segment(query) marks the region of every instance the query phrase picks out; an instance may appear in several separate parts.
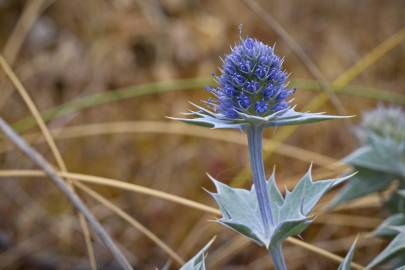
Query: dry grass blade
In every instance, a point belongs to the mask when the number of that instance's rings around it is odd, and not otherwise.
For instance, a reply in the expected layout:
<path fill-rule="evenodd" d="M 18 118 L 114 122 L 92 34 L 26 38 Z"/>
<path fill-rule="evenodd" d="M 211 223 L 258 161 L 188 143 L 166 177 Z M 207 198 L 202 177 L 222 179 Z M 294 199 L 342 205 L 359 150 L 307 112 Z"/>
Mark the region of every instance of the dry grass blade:
<path fill-rule="evenodd" d="M 24 9 L 8 39 L 5 45 L 3 50 L 3 54 L 6 60 L 12 65 L 15 61 L 25 39 L 30 30 L 40 15 L 48 6 L 52 4 L 56 0 L 34 0 L 30 1 L 27 1 Z M 13 92 L 11 88 L 3 87 L 3 94 L 0 98 L 0 109 L 8 99 Z"/>
<path fill-rule="evenodd" d="M 171 258 L 181 265 L 185 263 L 184 261 L 177 253 L 161 240 L 153 233 L 143 225 L 129 215 L 124 211 L 110 202 L 102 196 L 88 187 L 83 184 L 79 182 L 74 182 L 74 185 L 99 202 L 103 205 L 106 206 L 134 227 L 164 250 Z"/>
<path fill-rule="evenodd" d="M 317 219 L 317 223 L 323 223 L 327 224 L 340 225 L 349 226 L 373 230 L 374 229 L 384 221 L 378 218 L 363 216 L 350 215 L 342 214 L 324 214 L 321 212 L 322 215 L 318 216 L 317 215 L 316 221 Z"/>
<path fill-rule="evenodd" d="M 335 80 L 334 80 L 332 84 L 334 91 L 338 92 L 355 78 L 362 72 L 383 57 L 384 55 L 397 46 L 405 39 L 405 27 L 389 38 L 367 54 L 362 58 L 353 66 L 346 71 Z M 305 110 L 312 111 L 316 110 L 322 106 L 327 100 L 326 94 L 321 93 L 308 104 L 304 109 Z M 288 137 L 297 127 L 292 126 L 283 129 L 273 138 L 277 141 L 282 141 Z"/>
<path fill-rule="evenodd" d="M 176 91 L 189 91 L 195 89 L 200 89 L 204 87 L 213 85 L 212 79 L 196 77 L 198 78 L 173 80 L 167 81 L 160 81 L 152 83 L 135 85 L 76 98 L 41 112 L 41 115 L 45 122 L 59 118 L 71 114 L 80 112 L 86 109 L 93 108 L 99 106 L 133 98 L 154 94 L 161 94 Z M 405 105 L 405 100 L 404 95 L 391 91 L 381 90 L 373 88 L 361 86 L 348 85 L 339 90 L 339 94 L 390 102 L 396 104 Z M 301 90 L 314 91 L 322 91 L 321 87 L 318 82 L 311 80 L 291 80 L 291 86 Z M 13 128 L 17 131 L 24 132 L 36 125 L 34 118 L 27 116 L 13 124 Z"/>
<path fill-rule="evenodd" d="M 49 144 L 57 162 L 60 167 L 62 172 L 67 173 L 66 166 L 51 134 L 41 117 L 39 112 L 28 95 L 21 83 L 9 67 L 3 58 L 0 55 L 0 63 L 4 69 L 15 85 L 17 89 L 26 102 L 41 129 L 43 135 L 47 143 Z M 146 234 L 150 239 L 156 243 L 172 257 L 176 261 L 181 264 L 183 261 L 178 255 L 151 232 L 138 222 L 126 214 L 121 210 L 117 207 L 110 203 L 105 199 L 98 195 L 93 192 L 92 196 L 97 198 L 99 200 L 103 200 L 105 206 L 106 206 L 115 212 L 133 225 L 136 224 L 135 228 L 138 228 L 141 232 Z M 93 256 L 93 259 L 90 260 L 94 270 L 96 266 L 94 255 L 94 252 L 92 247 L 89 233 L 88 228 L 83 228 L 83 232 L 86 239 L 86 244 L 89 244 L 88 248 L 89 256 Z M 81 225 L 87 225 L 84 220 L 81 220 Z M 67 179 L 71 179 L 68 176 Z"/>
<path fill-rule="evenodd" d="M 101 225 L 73 190 L 64 181 L 58 174 L 56 170 L 37 152 L 31 147 L 17 134 L 11 128 L 1 117 L 0 119 L 0 128 L 7 137 L 39 167 L 43 170 L 43 171 L 65 195 L 71 202 L 75 206 L 91 225 L 94 231 L 101 240 L 110 250 L 117 261 L 124 269 L 129 270 L 133 269 L 130 264 Z"/>
<path fill-rule="evenodd" d="M 119 122 L 105 123 L 89 124 L 67 127 L 51 130 L 52 134 L 55 139 L 68 139 L 92 136 L 112 134 L 133 133 L 153 133 L 172 134 L 197 137 L 221 141 L 243 145 L 247 144 L 246 140 L 240 133 L 232 131 L 219 131 L 213 132 L 208 129 L 196 126 L 187 126 L 181 123 L 174 122 L 148 121 L 132 121 L 130 122 Z M 283 147 L 277 148 L 277 153 L 306 162 L 310 160 L 315 164 L 326 168 L 330 171 L 337 172 L 341 172 L 348 167 L 335 159 L 315 152 L 289 145 L 283 143 Z M 264 152 L 273 149 L 273 142 L 268 139 L 264 139 Z M 29 142 L 37 142 L 38 134 L 30 134 L 23 137 Z M 0 153 L 13 149 L 5 143 L 0 144 Z"/>
<path fill-rule="evenodd" d="M 5 58 L 10 63 L 14 63 L 18 53 L 23 43 L 25 38 L 39 16 L 42 11 L 55 0 L 33 0 L 31 1 L 27 1 L 24 10 L 16 24 L 5 45 L 3 50 L 3 54 Z"/>
<path fill-rule="evenodd" d="M 216 269 L 222 264 L 226 261 L 230 259 L 237 253 L 244 249 L 252 243 L 250 240 L 245 237 L 239 236 L 241 235 L 237 235 L 232 238 L 231 238 L 229 242 L 233 244 L 223 246 L 217 250 L 216 251 L 215 253 L 211 255 L 208 266 L 209 269 L 213 268 Z"/>
<path fill-rule="evenodd" d="M 195 206 L 195 208 L 206 212 L 213 211 L 214 214 L 218 215 L 220 214 L 219 210 L 173 195 L 139 186 L 111 179 L 85 175 L 76 174 L 67 172 L 57 172 L 62 177 L 66 177 L 74 180 L 73 184 L 114 212 L 133 226 L 164 250 L 171 258 L 180 264 L 184 263 L 183 259 L 178 254 L 143 225 L 130 216 L 122 210 L 94 191 L 79 183 L 75 180 L 79 180 L 91 183 L 114 187 L 132 191 L 152 196 L 161 198 L 191 207 Z M 17 176 L 27 176 L 42 177 L 46 175 L 43 171 L 35 170 L 13 170 L 9 171 L 0 171 L 0 176 L 16 177 Z"/>
<path fill-rule="evenodd" d="M 216 215 L 220 215 L 220 211 L 218 209 L 187 199 L 174 195 L 168 193 L 137 185 L 113 179 L 89 175 L 80 174 L 74 173 L 70 173 L 60 172 L 59 174 L 63 177 L 68 177 L 73 179 L 90 183 L 113 187 L 125 190 L 139 193 L 159 198 L 176 203 L 183 205 L 209 213 Z M 43 172 L 36 170 L 2 170 L 0 173 L 0 177 L 40 177 L 45 176 Z"/>
<path fill-rule="evenodd" d="M 59 172 L 60 176 L 68 177 L 72 179 L 83 181 L 91 183 L 109 186 L 140 193 L 160 198 L 209 213 L 216 215 L 220 215 L 221 213 L 218 209 L 187 199 L 175 195 L 136 185 L 113 179 L 88 175 L 72 173 L 67 173 Z M 290 237 L 286 240 L 303 248 L 330 259 L 341 262 L 342 258 L 332 253 L 297 239 Z M 44 176 L 43 172 L 35 170 L 2 170 L 0 173 L 0 177 L 17 177 L 15 176 L 24 177 L 33 177 Z"/>
<path fill-rule="evenodd" d="M 323 256 L 332 260 L 338 263 L 340 263 L 345 259 L 342 257 L 329 252 L 323 253 L 326 251 L 322 249 L 322 253 Z M 359 264 L 352 262 L 354 263 L 351 263 L 352 268 L 357 269 L 365 269 L 365 267 Z M 314 246 L 310 245 L 305 242 L 302 242 L 301 244 L 306 246 L 305 248 L 308 250 L 316 252 L 313 250 Z M 291 238 L 289 242 L 295 244 L 297 244 L 299 240 L 295 238 Z M 318 251 L 318 247 L 316 251 L 317 253 Z"/>
<path fill-rule="evenodd" d="M 77 180 L 89 183 L 112 187 L 124 190 L 142 194 L 158 198 L 182 205 L 211 214 L 217 215 L 221 215 L 221 212 L 216 208 L 208 206 L 204 204 L 172 194 L 154 189 L 130 183 L 115 179 L 83 174 L 73 173 L 68 172 L 68 173 L 59 172 L 60 176 L 64 177 L 68 177 L 74 180 Z M 46 174 L 38 170 L 0 170 L 0 178 L 5 177 L 42 177 Z M 375 207 L 379 202 L 378 197 L 370 195 L 370 196 L 337 208 L 338 210 L 345 209 L 350 209 L 366 207 Z M 350 225 L 363 227 L 367 225 L 360 225 L 352 222 L 344 225 Z M 314 215 L 328 214 L 322 211 L 317 211 Z M 328 220 L 322 221 L 319 223 L 327 223 Z M 373 222 L 377 222 L 377 219 L 372 218 Z M 348 218 L 352 215 L 344 215 Z M 313 222 L 318 222 L 316 218 Z"/>
<path fill-rule="evenodd" d="M 54 157 L 61 171 L 67 172 L 67 168 L 62 156 L 57 147 L 55 142 L 52 137 L 50 132 L 47 127 L 34 103 L 27 92 L 24 87 L 11 68 L 5 59 L 0 54 L 0 64 L 3 69 L 14 85 L 26 104 L 37 123 L 43 135 L 45 140 L 49 146 Z M 87 250 L 91 267 L 94 270 L 98 269 L 97 268 L 96 260 L 94 254 L 94 250 L 91 239 L 90 233 L 88 228 L 88 224 L 81 213 L 78 214 L 79 218 L 85 240 Z M 72 182 L 68 178 L 68 183 L 72 188 Z"/>

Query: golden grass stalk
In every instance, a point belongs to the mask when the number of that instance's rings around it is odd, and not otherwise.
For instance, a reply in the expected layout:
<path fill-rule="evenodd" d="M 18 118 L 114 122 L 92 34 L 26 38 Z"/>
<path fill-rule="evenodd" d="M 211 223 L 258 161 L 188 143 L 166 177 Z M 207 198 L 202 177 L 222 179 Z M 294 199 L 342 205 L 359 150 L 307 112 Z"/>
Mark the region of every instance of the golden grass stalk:
<path fill-rule="evenodd" d="M 67 172 L 67 168 L 65 163 L 62 157 L 50 132 L 42 118 L 37 108 L 23 85 L 1 54 L 0 56 L 0 64 L 6 74 L 12 82 L 32 114 L 36 121 L 41 131 L 41 132 L 50 148 L 53 155 L 61 171 Z M 84 236 L 88 254 L 91 267 L 93 270 L 97 269 L 96 259 L 94 255 L 94 248 L 92 243 L 90 234 L 87 223 L 85 219 L 80 212 L 78 215 Z M 72 187 L 72 180 L 67 179 L 69 186 Z"/>
<path fill-rule="evenodd" d="M 104 244 L 110 251 L 122 268 L 126 270 L 133 270 L 132 266 L 102 226 L 74 191 L 71 185 L 66 184 L 64 180 L 59 176 L 53 166 L 45 160 L 46 159 L 30 146 L 17 134 L 13 130 L 1 117 L 0 119 L 0 130 L 25 154 L 30 158 L 32 162 L 38 166 L 69 200 L 90 224 L 93 230 Z"/>
<path fill-rule="evenodd" d="M 212 132 L 212 130 L 196 126 L 188 126 L 181 123 L 174 122 L 152 121 L 130 121 L 126 122 L 116 122 L 88 124 L 52 129 L 51 132 L 54 139 L 60 140 L 112 134 L 139 133 L 173 134 L 173 135 L 188 136 L 216 140 L 243 145 L 248 145 L 245 139 L 239 132 L 219 130 Z M 330 171 L 337 172 L 341 172 L 349 167 L 335 159 L 315 152 L 290 145 L 283 144 L 283 147 L 277 148 L 277 153 L 286 156 L 297 159 L 304 162 L 310 160 L 315 164 L 326 168 Z M 39 134 L 37 133 L 32 133 L 23 137 L 29 142 L 36 143 L 42 141 L 37 139 Z M 5 142 L 0 143 L 0 154 L 12 150 L 12 145 Z M 272 150 L 274 146 L 274 142 L 269 139 L 264 139 L 264 151 Z"/>
<path fill-rule="evenodd" d="M 60 176 L 90 183 L 113 187 L 135 192 L 159 198 L 163 199 L 189 207 L 202 211 L 216 215 L 221 215 L 220 211 L 217 209 L 179 196 L 137 185 L 109 178 L 74 173 L 58 172 Z M 287 241 L 317 254 L 338 262 L 342 262 L 343 258 L 339 256 L 295 238 L 289 237 Z M 40 177 L 44 176 L 44 172 L 37 170 L 0 170 L 0 177 Z M 354 269 L 362 269 L 360 265 L 353 264 Z"/>

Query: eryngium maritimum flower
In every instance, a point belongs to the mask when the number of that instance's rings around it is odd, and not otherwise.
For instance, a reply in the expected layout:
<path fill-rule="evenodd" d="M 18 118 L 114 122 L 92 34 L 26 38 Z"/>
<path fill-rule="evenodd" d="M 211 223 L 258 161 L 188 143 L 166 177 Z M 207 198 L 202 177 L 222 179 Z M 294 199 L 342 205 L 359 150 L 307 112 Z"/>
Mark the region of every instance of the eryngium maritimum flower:
<path fill-rule="evenodd" d="M 241 40 L 224 59 L 224 63 L 219 76 L 214 76 L 217 82 L 217 87 L 209 87 L 208 91 L 215 96 L 208 99 L 208 107 L 191 104 L 198 110 L 185 113 L 190 118 L 171 118 L 188 123 L 216 128 L 229 128 L 244 129 L 248 127 L 258 127 L 263 128 L 290 125 L 297 125 L 333 119 L 343 118 L 339 116 L 325 115 L 321 113 L 296 112 L 293 107 L 289 107 L 289 99 L 295 91 L 287 87 L 287 74 L 282 69 L 282 61 L 274 52 L 273 48 L 253 38 L 247 38 Z"/>
<path fill-rule="evenodd" d="M 287 88 L 287 75 L 282 69 L 282 61 L 274 52 L 273 48 L 253 38 L 246 38 L 233 48 L 231 53 L 226 56 L 224 60 L 223 68 L 220 76 L 216 77 L 219 85 L 215 88 L 209 87 L 208 89 L 216 97 L 210 101 L 210 105 L 214 108 L 216 112 L 227 118 L 234 119 L 240 118 L 238 112 L 240 112 L 251 115 L 264 116 L 280 111 L 288 107 L 288 98 L 295 92 L 291 89 Z"/>

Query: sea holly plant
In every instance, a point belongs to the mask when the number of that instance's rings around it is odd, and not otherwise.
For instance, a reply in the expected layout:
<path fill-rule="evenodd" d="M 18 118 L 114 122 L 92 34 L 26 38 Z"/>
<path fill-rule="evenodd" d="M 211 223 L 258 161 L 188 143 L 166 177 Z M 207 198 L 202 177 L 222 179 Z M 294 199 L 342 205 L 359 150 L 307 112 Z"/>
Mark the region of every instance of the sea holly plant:
<path fill-rule="evenodd" d="M 340 193 L 333 200 L 330 207 L 334 207 L 339 204 L 363 197 L 371 193 L 386 190 L 396 180 L 398 189 L 405 189 L 405 112 L 399 107 L 387 107 L 381 106 L 376 109 L 365 113 L 362 118 L 360 126 L 355 130 L 361 143 L 360 147 L 343 160 L 351 165 L 358 174 L 351 179 Z M 405 207 L 404 201 L 395 191 L 387 203 L 392 212 L 396 212 Z"/>
<path fill-rule="evenodd" d="M 391 215 L 375 230 L 374 235 L 379 237 L 392 238 L 392 240 L 382 252 L 369 263 L 368 269 L 387 262 L 389 269 L 394 269 L 405 264 L 404 253 L 405 255 L 405 113 L 400 107 L 388 107 L 381 106 L 363 114 L 361 125 L 355 129 L 355 131 L 361 144 L 361 146 L 343 160 L 349 164 L 358 172 L 337 195 L 331 203 L 329 207 L 334 207 L 340 204 L 363 197 L 372 193 L 383 191 L 387 189 L 391 186 L 397 189 L 392 191 L 385 203 Z"/>
<path fill-rule="evenodd" d="M 287 269 L 282 249 L 282 243 L 287 237 L 301 234 L 314 218 L 309 214 L 323 194 L 333 187 L 347 179 L 348 177 L 313 182 L 311 175 L 311 170 L 301 179 L 293 190 L 287 191 L 284 197 L 277 186 L 274 175 L 267 181 L 265 174 L 262 152 L 263 132 L 265 128 L 290 125 L 297 125 L 333 119 L 338 119 L 343 117 L 318 113 L 298 112 L 291 105 L 291 98 L 295 90 L 288 87 L 287 74 L 282 68 L 282 61 L 275 53 L 273 48 L 255 39 L 248 37 L 240 41 L 224 59 L 220 76 L 214 76 L 217 82 L 217 87 L 206 88 L 213 96 L 207 100 L 207 106 L 201 106 L 193 104 L 195 110 L 188 112 L 186 118 L 173 118 L 187 123 L 216 128 L 225 128 L 238 129 L 247 134 L 250 162 L 253 178 L 253 187 L 249 190 L 233 188 L 211 178 L 217 189 L 216 193 L 211 193 L 218 204 L 222 214 L 222 218 L 218 222 L 251 239 L 268 250 L 272 257 L 277 270 Z"/>

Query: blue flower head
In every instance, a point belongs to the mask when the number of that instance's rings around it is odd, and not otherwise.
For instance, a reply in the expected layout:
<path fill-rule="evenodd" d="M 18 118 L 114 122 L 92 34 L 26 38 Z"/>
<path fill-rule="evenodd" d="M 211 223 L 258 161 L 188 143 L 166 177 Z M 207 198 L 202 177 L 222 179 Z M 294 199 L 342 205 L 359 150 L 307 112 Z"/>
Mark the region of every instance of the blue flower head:
<path fill-rule="evenodd" d="M 295 111 L 294 107 L 289 107 L 289 99 L 295 90 L 287 87 L 287 74 L 282 68 L 282 60 L 274 52 L 273 48 L 253 38 L 248 37 L 240 41 L 224 59 L 220 76 L 213 75 L 218 86 L 205 88 L 214 95 L 207 100 L 208 106 L 204 107 L 192 104 L 198 110 L 187 113 L 188 118 L 174 118 L 188 123 L 217 128 L 231 128 L 242 129 L 252 126 L 269 127 L 291 125 L 296 125 L 340 118 L 339 116 L 325 115 L 321 113 L 303 113 Z"/>
<path fill-rule="evenodd" d="M 255 39 L 249 37 L 244 39 L 236 46 L 232 50 L 232 52 L 225 57 L 223 67 L 220 76 L 216 77 L 219 87 L 207 89 L 216 97 L 211 103 L 219 115 L 225 118 L 232 119 L 240 118 L 239 113 L 256 116 L 266 116 L 288 108 L 288 103 L 287 99 L 292 95 L 294 91 L 286 87 L 287 83 L 287 74 L 282 69 L 282 61 L 274 52 L 273 48 Z"/>

